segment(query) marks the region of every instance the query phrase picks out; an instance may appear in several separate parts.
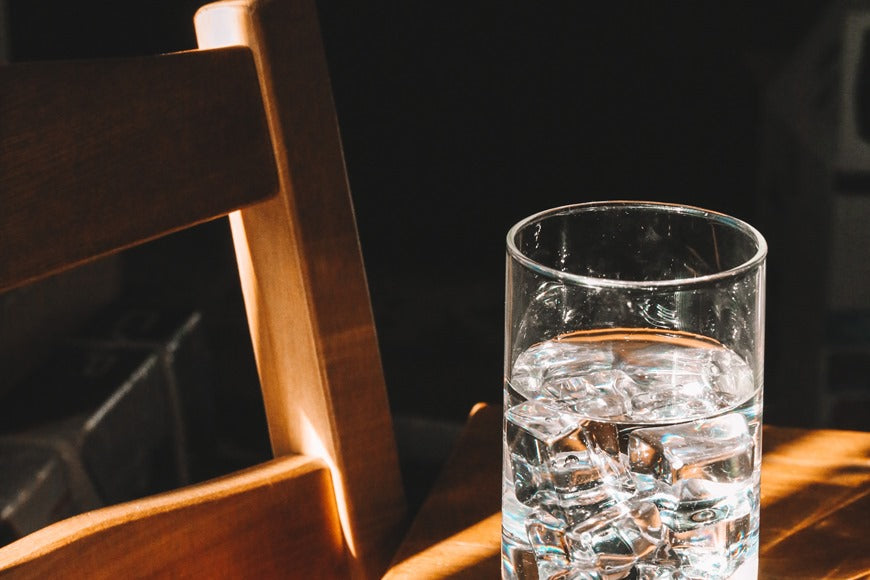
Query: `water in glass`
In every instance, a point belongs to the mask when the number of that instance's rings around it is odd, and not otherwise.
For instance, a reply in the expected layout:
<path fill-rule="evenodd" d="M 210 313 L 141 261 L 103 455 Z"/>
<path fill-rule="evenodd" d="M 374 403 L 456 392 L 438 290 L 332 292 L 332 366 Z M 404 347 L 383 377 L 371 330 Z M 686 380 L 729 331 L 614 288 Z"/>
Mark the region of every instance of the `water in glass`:
<path fill-rule="evenodd" d="M 710 338 L 659 329 L 604 329 L 571 333 L 530 347 L 517 357 L 504 391 L 503 547 L 502 578 L 578 580 L 725 578 L 754 577 L 757 566 L 761 401 L 761 385 L 743 358 Z"/>

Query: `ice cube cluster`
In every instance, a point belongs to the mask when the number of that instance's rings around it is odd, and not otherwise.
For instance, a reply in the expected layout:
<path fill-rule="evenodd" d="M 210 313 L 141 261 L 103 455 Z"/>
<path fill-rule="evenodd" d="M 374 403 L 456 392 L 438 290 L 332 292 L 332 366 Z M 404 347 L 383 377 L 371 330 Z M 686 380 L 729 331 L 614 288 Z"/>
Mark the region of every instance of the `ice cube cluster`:
<path fill-rule="evenodd" d="M 513 519 L 525 545 L 533 552 L 539 579 L 579 580 L 728 578 L 754 548 L 757 531 L 757 497 L 755 415 L 733 405 L 752 396 L 751 375 L 741 359 L 726 349 L 696 349 L 654 344 L 652 351 L 634 352 L 634 360 L 646 359 L 633 368 L 624 362 L 628 357 L 599 346 L 549 343 L 528 355 L 539 359 L 515 371 L 516 392 L 506 403 L 505 417 L 506 489 L 510 497 L 505 520 Z M 689 420 L 667 423 L 668 418 L 687 416 Z M 596 356 L 577 358 L 577 349 Z M 555 357 L 560 365 L 549 364 Z"/>
<path fill-rule="evenodd" d="M 575 342 L 568 340 L 554 340 L 541 343 L 523 352 L 516 360 L 510 383 L 521 399 L 549 398 L 570 402 L 576 412 L 591 418 L 628 421 L 639 423 L 659 423 L 675 419 L 683 421 L 709 416 L 745 400 L 755 390 L 752 371 L 739 355 L 724 347 L 700 346 L 675 346 L 671 343 L 630 341 Z"/>

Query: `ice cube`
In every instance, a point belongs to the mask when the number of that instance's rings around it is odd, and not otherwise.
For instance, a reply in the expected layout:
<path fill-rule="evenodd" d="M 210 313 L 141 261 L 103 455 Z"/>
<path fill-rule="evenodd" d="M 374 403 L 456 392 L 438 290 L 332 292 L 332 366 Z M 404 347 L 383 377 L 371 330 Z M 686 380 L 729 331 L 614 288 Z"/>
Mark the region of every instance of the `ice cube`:
<path fill-rule="evenodd" d="M 561 402 L 548 399 L 536 399 L 510 408 L 506 413 L 506 439 L 509 459 L 512 468 L 515 494 L 518 500 L 531 507 L 549 499 L 565 502 L 581 501 L 602 494 L 596 488 L 604 484 L 621 488 L 631 484 L 630 475 L 619 459 L 618 434 L 615 426 L 586 420 L 571 411 Z M 545 499 L 541 495 L 552 496 Z"/>
<path fill-rule="evenodd" d="M 578 474 L 570 476 L 576 481 L 590 479 L 592 475 L 582 476 L 583 462 L 588 463 L 585 445 L 578 439 L 578 423 L 582 419 L 552 400 L 540 399 L 525 402 L 510 408 L 505 412 L 506 426 L 505 434 L 514 480 L 514 489 L 517 499 L 527 505 L 536 505 L 538 500 L 534 497 L 541 491 L 553 490 L 553 479 L 550 472 L 552 468 L 559 472 L 558 481 L 570 486 L 569 476 L 564 474 L 566 461 Z M 590 464 L 586 471 L 594 469 Z"/>
<path fill-rule="evenodd" d="M 634 571 L 634 577 L 638 580 L 674 580 L 684 578 L 676 565 L 664 565 L 649 563 L 641 563 L 636 564 Z"/>
<path fill-rule="evenodd" d="M 725 499 L 715 502 L 682 503 L 676 511 L 662 510 L 661 515 L 668 528 L 667 538 L 671 547 L 687 568 L 705 576 L 722 577 L 729 575 L 733 568 L 742 561 L 755 533 L 753 526 L 751 494 Z"/>
<path fill-rule="evenodd" d="M 570 567 L 566 569 L 548 562 L 541 562 L 538 567 L 538 580 L 605 580 L 601 575 L 596 572 L 592 572 L 583 570 L 577 570 Z"/>
<path fill-rule="evenodd" d="M 640 392 L 632 397 L 630 404 L 633 411 L 632 419 L 640 421 L 664 421 L 676 419 L 683 420 L 689 420 L 710 415 L 720 409 L 718 397 L 713 394 L 709 386 L 697 380 L 674 385 L 668 384 L 661 384 L 651 385 L 647 391 Z"/>
<path fill-rule="evenodd" d="M 510 382 L 517 391 L 528 399 L 542 396 L 542 389 L 545 384 L 555 385 L 571 377 L 611 368 L 614 362 L 614 356 L 611 348 L 606 345 L 554 340 L 534 345 L 520 355 L 514 364 Z"/>
<path fill-rule="evenodd" d="M 620 453 L 620 436 L 618 428 L 615 423 L 604 422 L 592 420 L 584 421 L 581 425 L 583 437 L 587 447 L 603 452 L 614 458 L 618 458 Z"/>
<path fill-rule="evenodd" d="M 548 473 L 550 481 L 557 496 L 563 500 L 575 497 L 585 491 L 600 485 L 602 480 L 602 475 L 593 459 L 594 455 L 588 451 L 572 451 L 568 452 L 555 453 L 544 468 Z"/>
<path fill-rule="evenodd" d="M 632 399 L 633 419 L 645 421 L 657 421 L 679 418 L 683 420 L 702 417 L 718 410 L 732 406 L 749 397 L 754 388 L 751 369 L 735 352 L 721 348 L 699 347 L 686 347 L 677 349 L 666 343 L 657 343 L 633 350 L 628 349 L 623 353 L 620 367 L 642 388 Z"/>
<path fill-rule="evenodd" d="M 513 489 L 514 495 L 518 501 L 525 505 L 536 505 L 536 497 L 542 486 L 542 476 L 538 465 L 530 463 L 524 456 L 512 453 L 510 455 L 511 469 L 513 477 Z"/>
<path fill-rule="evenodd" d="M 660 510 L 665 509 L 675 509 L 679 503 L 679 499 L 678 492 L 675 488 L 648 475 L 639 474 L 633 473 L 632 477 L 634 485 L 634 491 L 633 496 L 635 499 L 654 503 Z"/>
<path fill-rule="evenodd" d="M 664 541 L 664 529 L 657 507 L 652 503 L 629 500 L 608 508 L 568 529 L 565 535 L 569 558 L 575 566 L 598 570 L 615 577 L 628 574 L 636 561 L 654 552 Z"/>
<path fill-rule="evenodd" d="M 590 460 L 601 475 L 602 480 L 608 485 L 619 490 L 634 492 L 634 481 L 627 467 L 626 455 L 621 452 L 620 435 L 617 424 L 600 421 L 588 420 L 581 423 L 581 436 L 589 452 Z"/>
<path fill-rule="evenodd" d="M 754 377 L 751 367 L 736 353 L 728 349 L 714 349 L 711 355 L 710 364 L 706 372 L 714 391 L 720 398 L 720 406 L 730 406 L 746 399 L 755 389 Z"/>
<path fill-rule="evenodd" d="M 572 450 L 568 452 L 560 451 L 565 446 L 564 439 L 558 447 L 552 446 L 548 449 L 550 460 L 544 465 L 559 501 L 575 503 L 574 500 L 596 497 L 603 493 L 610 497 L 624 497 L 626 492 L 634 492 L 634 482 L 627 468 L 620 459 L 619 438 L 618 430 L 615 424 L 595 421 L 581 420 L 577 431 L 572 433 L 568 440 L 572 445 Z M 596 489 L 600 486 L 606 486 L 604 490 Z"/>
<path fill-rule="evenodd" d="M 533 550 L 524 547 L 509 543 L 503 543 L 502 564 L 503 575 L 508 578 L 536 578 L 538 567 Z"/>
<path fill-rule="evenodd" d="M 748 482 L 741 482 L 725 483 L 702 479 L 685 479 L 677 482 L 673 489 L 676 496 L 680 504 L 703 502 L 715 501 L 727 496 L 739 493 L 746 488 Z"/>
<path fill-rule="evenodd" d="M 510 382 L 506 378 L 504 381 L 504 400 L 503 402 L 505 410 L 518 405 L 528 400 L 528 398 L 516 390 Z"/>
<path fill-rule="evenodd" d="M 504 415 L 507 421 L 508 441 L 528 448 L 525 452 L 536 453 L 540 449 L 540 445 L 553 446 L 564 440 L 576 430 L 579 423 L 583 418 L 573 413 L 570 409 L 556 401 L 548 399 L 526 401 L 508 409 Z M 570 450 L 571 444 L 566 444 Z"/>
<path fill-rule="evenodd" d="M 526 520 L 526 529 L 529 542 L 534 551 L 539 570 L 542 563 L 548 564 L 548 568 L 557 568 L 566 569 L 568 565 L 568 558 L 565 534 L 567 527 L 566 523 L 546 510 L 538 508 L 533 511 Z"/>
<path fill-rule="evenodd" d="M 542 506 L 547 510 L 561 519 L 571 526 L 581 523 L 600 512 L 617 504 L 627 499 L 626 495 L 613 494 L 607 486 L 601 486 L 570 500 L 560 500 Z"/>
<path fill-rule="evenodd" d="M 666 342 L 654 342 L 640 348 L 626 349 L 622 352 L 620 367 L 639 383 L 652 384 L 678 384 L 689 380 L 701 378 L 708 374 L 711 364 L 711 354 L 715 349 L 686 346 L 681 348 L 675 348 L 674 344 Z"/>
<path fill-rule="evenodd" d="M 715 418 L 680 425 L 635 429 L 629 436 L 628 452 L 630 469 L 638 474 L 648 474 L 671 485 L 682 481 L 695 479 L 724 484 L 745 482 L 752 477 L 753 469 L 754 444 L 745 419 L 737 412 Z"/>
<path fill-rule="evenodd" d="M 549 381 L 542 386 L 551 396 L 570 403 L 574 411 L 587 417 L 602 419 L 624 418 L 632 415 L 632 397 L 639 389 L 629 375 L 618 369 L 606 369 L 592 372 L 555 381 Z"/>

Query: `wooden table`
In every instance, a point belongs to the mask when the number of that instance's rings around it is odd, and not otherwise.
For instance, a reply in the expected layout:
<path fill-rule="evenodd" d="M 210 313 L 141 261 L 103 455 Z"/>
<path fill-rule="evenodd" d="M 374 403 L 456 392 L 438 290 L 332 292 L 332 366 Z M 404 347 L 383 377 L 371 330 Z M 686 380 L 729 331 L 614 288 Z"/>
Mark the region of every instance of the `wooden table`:
<path fill-rule="evenodd" d="M 760 545 L 760 579 L 847 579 L 870 578 L 870 433 L 828 430 L 807 430 L 764 426 L 763 438 L 761 536 Z M 489 579 L 500 577 L 500 532 L 501 408 L 481 404 L 474 408 L 464 433 L 433 490 L 419 512 L 386 577 L 390 579 L 413 578 Z"/>

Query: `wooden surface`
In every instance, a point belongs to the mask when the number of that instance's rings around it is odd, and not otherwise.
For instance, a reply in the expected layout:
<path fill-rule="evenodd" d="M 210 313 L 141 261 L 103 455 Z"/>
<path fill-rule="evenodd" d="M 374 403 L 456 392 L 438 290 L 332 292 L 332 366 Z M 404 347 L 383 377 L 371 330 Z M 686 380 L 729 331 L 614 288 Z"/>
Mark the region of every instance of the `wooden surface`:
<path fill-rule="evenodd" d="M 765 426 L 763 436 L 762 503 L 759 577 L 763 579 L 854 579 L 870 577 L 870 433 L 841 431 L 788 429 Z M 463 436 L 434 489 L 417 516 L 386 577 L 391 579 L 416 578 L 486 579 L 500 577 L 501 408 L 493 406 L 478 406 L 472 415 Z"/>
<path fill-rule="evenodd" d="M 190 225 L 211 219 L 276 193 L 277 178 L 252 56 L 247 48 L 236 48 L 136 58 L 28 63 L 0 66 L 0 230 L 0 291 Z"/>
<path fill-rule="evenodd" d="M 279 173 L 280 191 L 277 198 L 234 214 L 230 219 L 274 454 L 299 453 L 323 457 L 332 470 L 343 529 L 351 557 L 352 577 L 379 577 L 387 567 L 404 527 L 405 506 L 387 396 L 323 48 L 314 0 L 232 0 L 205 6 L 196 16 L 197 41 L 205 48 L 242 43 L 252 49 L 259 75 Z"/>
<path fill-rule="evenodd" d="M 826 430 L 805 430 L 768 427 L 764 431 L 762 478 L 761 554 L 761 577 L 781 579 L 870 578 L 870 433 Z"/>
<path fill-rule="evenodd" d="M 170 578 L 339 578 L 346 577 L 343 542 L 328 469 L 322 460 L 298 456 L 279 459 L 228 477 L 134 502 L 116 505 L 61 521 L 0 549 L 0 577 L 19 579 L 67 578 L 71 579 Z"/>

